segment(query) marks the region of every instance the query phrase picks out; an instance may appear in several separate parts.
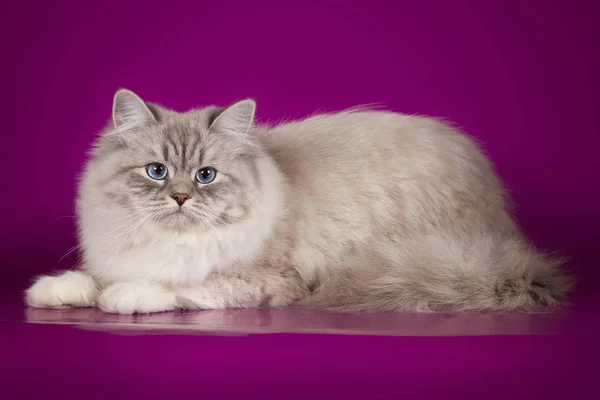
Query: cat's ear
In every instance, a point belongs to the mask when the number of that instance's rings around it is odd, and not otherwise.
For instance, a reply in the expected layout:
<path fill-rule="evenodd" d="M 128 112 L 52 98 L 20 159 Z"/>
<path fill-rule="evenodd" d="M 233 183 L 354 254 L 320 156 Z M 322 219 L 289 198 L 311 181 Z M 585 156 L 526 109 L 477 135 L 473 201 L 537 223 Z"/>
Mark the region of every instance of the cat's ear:
<path fill-rule="evenodd" d="M 215 119 L 211 125 L 210 128 L 217 131 L 233 133 L 240 135 L 245 135 L 250 129 L 254 121 L 256 106 L 255 100 L 250 99 L 246 99 L 235 103 L 223 110 Z"/>
<path fill-rule="evenodd" d="M 120 89 L 114 94 L 112 116 L 114 124 L 117 129 L 125 129 L 139 127 L 148 125 L 156 121 L 155 117 L 142 99 L 133 92 L 126 89 Z"/>

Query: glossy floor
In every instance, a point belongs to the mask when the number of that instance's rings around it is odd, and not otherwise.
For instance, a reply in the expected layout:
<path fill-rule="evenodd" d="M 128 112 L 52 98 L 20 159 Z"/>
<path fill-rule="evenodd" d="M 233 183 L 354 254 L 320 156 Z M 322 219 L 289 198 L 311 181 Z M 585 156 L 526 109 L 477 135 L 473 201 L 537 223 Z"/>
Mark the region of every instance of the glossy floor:
<path fill-rule="evenodd" d="M 260 309 L 166 313 L 128 316 L 106 314 L 97 309 L 46 310 L 25 308 L 17 295 L 0 303 L 0 385 L 3 399 L 41 398 L 135 398 L 180 399 L 195 395 L 203 398 L 238 399 L 253 393 L 263 399 L 339 398 L 352 399 L 438 398 L 442 392 L 445 399 L 514 399 L 557 398 L 598 399 L 600 390 L 595 383 L 594 363 L 598 356 L 596 340 L 598 331 L 593 324 L 597 308 L 578 307 L 559 312 L 530 314 L 487 314 L 333 313 L 305 310 L 280 310 Z"/>
<path fill-rule="evenodd" d="M 116 333 L 173 333 L 238 334 L 301 333 L 404 336 L 543 335 L 563 333 L 570 314 L 566 312 L 495 314 L 472 313 L 456 314 L 378 313 L 336 313 L 306 310 L 258 309 L 236 310 L 216 310 L 160 313 L 147 315 L 117 315 L 105 313 L 98 309 L 90 308 L 55 310 L 30 308 L 25 310 L 25 321 L 29 323 L 44 324 L 66 324 L 89 330 L 112 331 Z"/>

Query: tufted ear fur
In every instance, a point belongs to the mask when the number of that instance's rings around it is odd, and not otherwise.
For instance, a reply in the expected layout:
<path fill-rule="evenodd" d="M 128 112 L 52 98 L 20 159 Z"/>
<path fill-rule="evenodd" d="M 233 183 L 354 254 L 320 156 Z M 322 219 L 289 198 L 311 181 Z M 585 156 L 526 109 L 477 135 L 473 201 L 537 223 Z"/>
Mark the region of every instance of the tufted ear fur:
<path fill-rule="evenodd" d="M 232 133 L 240 135 L 245 135 L 250 129 L 254 121 L 256 106 L 255 100 L 250 99 L 246 99 L 233 104 L 220 113 L 211 125 L 211 128 L 218 131 Z"/>
<path fill-rule="evenodd" d="M 119 89 L 116 93 L 113 100 L 113 105 L 112 116 L 115 127 L 120 130 L 144 126 L 156 121 L 154 116 L 143 100 L 133 92 L 126 89 Z"/>

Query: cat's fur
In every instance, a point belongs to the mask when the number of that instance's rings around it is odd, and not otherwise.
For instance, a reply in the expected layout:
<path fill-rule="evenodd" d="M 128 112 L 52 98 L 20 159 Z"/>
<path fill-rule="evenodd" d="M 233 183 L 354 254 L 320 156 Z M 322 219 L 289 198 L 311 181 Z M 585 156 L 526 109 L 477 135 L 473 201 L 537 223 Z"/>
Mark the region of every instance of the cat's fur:
<path fill-rule="evenodd" d="M 143 101 L 131 92 L 122 89 L 115 96 L 112 121 L 95 145 L 79 186 L 78 210 L 82 265 L 79 270 L 39 278 L 26 293 L 27 304 L 37 307 L 98 306 L 106 311 L 127 314 L 165 311 L 179 308 L 276 307 L 292 306 L 348 310 L 449 311 L 472 310 L 520 310 L 559 305 L 568 291 L 570 280 L 561 270 L 559 261 L 533 249 L 510 216 L 504 189 L 488 160 L 470 138 L 438 120 L 389 112 L 356 110 L 316 116 L 270 128 L 253 124 L 255 104 L 249 99 L 225 108 L 210 107 L 181 114 Z M 145 165 L 156 161 L 168 166 L 168 177 L 163 181 L 152 180 L 145 171 Z M 195 171 L 208 165 L 217 169 L 217 178 L 204 186 L 194 180 Z M 180 207 L 170 196 L 184 192 L 192 197 Z"/>

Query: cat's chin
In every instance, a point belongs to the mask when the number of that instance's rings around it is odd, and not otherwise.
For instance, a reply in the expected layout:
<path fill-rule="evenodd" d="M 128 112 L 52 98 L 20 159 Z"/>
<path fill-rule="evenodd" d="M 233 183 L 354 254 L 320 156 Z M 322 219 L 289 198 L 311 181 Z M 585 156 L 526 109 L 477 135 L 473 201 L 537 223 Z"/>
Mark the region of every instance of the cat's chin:
<path fill-rule="evenodd" d="M 180 210 L 161 216 L 159 220 L 160 223 L 164 228 L 169 229 L 180 231 L 190 230 L 196 228 L 198 224 L 198 220 L 186 212 Z"/>

